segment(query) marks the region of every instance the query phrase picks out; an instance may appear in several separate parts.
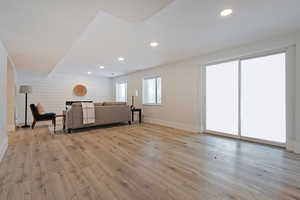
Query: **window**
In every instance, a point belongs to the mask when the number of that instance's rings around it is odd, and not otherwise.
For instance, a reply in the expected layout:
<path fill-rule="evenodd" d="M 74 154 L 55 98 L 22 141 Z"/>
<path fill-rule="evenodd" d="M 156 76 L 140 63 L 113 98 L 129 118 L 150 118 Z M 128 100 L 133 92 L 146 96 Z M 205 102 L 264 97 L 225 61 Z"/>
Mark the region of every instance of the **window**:
<path fill-rule="evenodd" d="M 143 81 L 143 104 L 161 104 L 161 77 L 153 77 L 149 78 L 145 78 Z"/>
<path fill-rule="evenodd" d="M 116 101 L 119 102 L 127 102 L 127 82 L 124 82 L 120 83 L 116 83 Z"/>

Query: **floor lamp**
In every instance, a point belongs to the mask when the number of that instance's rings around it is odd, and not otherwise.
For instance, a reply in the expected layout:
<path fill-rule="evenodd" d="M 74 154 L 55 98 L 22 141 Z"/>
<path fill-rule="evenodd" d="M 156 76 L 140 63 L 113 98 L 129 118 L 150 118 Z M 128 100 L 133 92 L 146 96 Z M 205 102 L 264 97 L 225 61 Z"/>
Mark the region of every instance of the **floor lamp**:
<path fill-rule="evenodd" d="M 32 93 L 32 87 L 28 85 L 21 85 L 20 88 L 19 92 L 22 94 L 25 94 L 25 125 L 22 126 L 22 128 L 27 128 L 31 127 L 27 124 L 27 116 L 28 100 L 28 94 Z"/>

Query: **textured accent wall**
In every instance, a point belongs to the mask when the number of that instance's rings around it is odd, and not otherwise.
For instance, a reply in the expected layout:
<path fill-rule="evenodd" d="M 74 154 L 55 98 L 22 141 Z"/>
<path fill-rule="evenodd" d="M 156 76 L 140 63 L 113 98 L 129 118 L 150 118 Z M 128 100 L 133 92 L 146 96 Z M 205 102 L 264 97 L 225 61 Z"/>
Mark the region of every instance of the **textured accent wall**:
<path fill-rule="evenodd" d="M 35 104 L 40 103 L 44 105 L 46 112 L 53 112 L 59 114 L 61 114 L 65 108 L 65 101 L 78 100 L 106 101 L 112 100 L 112 79 L 103 77 L 83 76 L 68 74 L 59 74 L 47 76 L 41 76 L 34 74 L 22 71 L 18 71 L 18 86 L 25 84 L 33 86 L 33 93 L 28 95 L 28 105 L 32 103 Z M 17 90 L 16 107 L 17 111 L 17 125 L 24 123 L 24 104 L 25 98 L 23 94 L 19 94 Z M 88 90 L 87 95 L 83 97 L 78 97 L 73 94 L 73 87 L 78 84 L 82 84 L 86 86 Z M 28 110 L 28 121 L 31 122 L 32 120 L 32 115 L 30 110 Z"/>

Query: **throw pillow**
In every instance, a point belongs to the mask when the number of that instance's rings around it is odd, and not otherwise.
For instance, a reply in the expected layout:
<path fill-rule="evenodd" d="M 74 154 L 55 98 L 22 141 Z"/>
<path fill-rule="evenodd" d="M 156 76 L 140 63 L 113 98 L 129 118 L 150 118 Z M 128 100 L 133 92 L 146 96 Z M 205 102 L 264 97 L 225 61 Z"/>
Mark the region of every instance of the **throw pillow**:
<path fill-rule="evenodd" d="M 37 105 L 37 109 L 40 115 L 45 114 L 45 112 L 44 108 L 42 104 L 38 103 Z"/>

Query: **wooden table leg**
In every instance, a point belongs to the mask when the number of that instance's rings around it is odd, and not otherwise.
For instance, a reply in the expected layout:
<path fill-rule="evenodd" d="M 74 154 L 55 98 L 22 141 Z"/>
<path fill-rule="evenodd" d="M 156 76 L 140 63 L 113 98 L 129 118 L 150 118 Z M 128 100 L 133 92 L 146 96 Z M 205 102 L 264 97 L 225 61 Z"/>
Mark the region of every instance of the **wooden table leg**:
<path fill-rule="evenodd" d="M 132 111 L 132 122 L 134 122 L 134 111 Z"/>
<path fill-rule="evenodd" d="M 56 117 L 52 120 L 54 128 L 54 133 L 56 133 Z"/>
<path fill-rule="evenodd" d="M 143 112 L 139 111 L 139 123 L 143 122 L 142 121 L 142 113 Z"/>
<path fill-rule="evenodd" d="M 66 125 L 66 116 L 64 114 L 63 119 L 63 130 L 65 133 Z"/>

